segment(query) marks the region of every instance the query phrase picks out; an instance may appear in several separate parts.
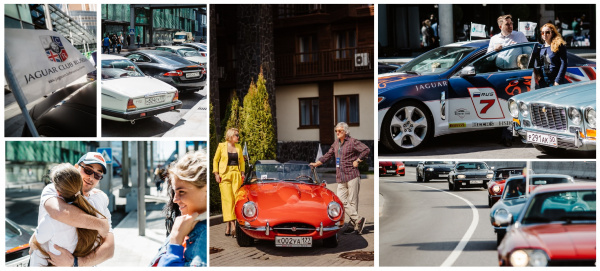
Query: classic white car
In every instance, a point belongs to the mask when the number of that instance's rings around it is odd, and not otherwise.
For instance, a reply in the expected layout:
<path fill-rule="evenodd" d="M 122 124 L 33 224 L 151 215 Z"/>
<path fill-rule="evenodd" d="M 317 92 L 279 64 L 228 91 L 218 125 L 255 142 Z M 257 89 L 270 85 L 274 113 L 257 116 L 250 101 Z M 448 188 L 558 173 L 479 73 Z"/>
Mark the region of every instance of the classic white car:
<path fill-rule="evenodd" d="M 185 46 L 156 46 L 156 50 L 169 52 L 173 53 L 190 61 L 198 64 L 206 68 L 207 59 L 206 55 L 203 56 L 197 49 Z"/>
<path fill-rule="evenodd" d="M 128 58 L 110 55 L 102 55 L 101 65 L 102 69 L 101 91 L 102 97 L 102 118 L 117 121 L 129 121 L 134 124 L 135 120 L 149 117 L 166 112 L 178 109 L 182 107 L 182 103 L 179 99 L 179 95 L 176 88 L 158 79 L 146 75 L 132 62 Z"/>

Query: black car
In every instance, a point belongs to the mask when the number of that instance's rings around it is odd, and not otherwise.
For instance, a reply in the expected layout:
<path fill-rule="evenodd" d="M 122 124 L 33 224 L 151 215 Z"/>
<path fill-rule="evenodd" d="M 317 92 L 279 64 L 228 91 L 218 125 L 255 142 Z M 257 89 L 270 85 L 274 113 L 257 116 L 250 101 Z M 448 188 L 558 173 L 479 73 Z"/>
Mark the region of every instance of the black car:
<path fill-rule="evenodd" d="M 487 187 L 487 183 L 492 179 L 494 174 L 493 169 L 488 166 L 485 162 L 458 162 L 449 174 L 448 178 L 448 182 L 449 190 L 459 191 L 462 188 L 467 188 L 480 187 L 486 189 Z"/>
<path fill-rule="evenodd" d="M 130 53 L 124 56 L 133 62 L 147 75 L 163 81 L 177 88 L 180 93 L 193 92 L 204 89 L 206 82 L 206 72 L 204 68 L 179 56 L 169 52 L 154 50 L 142 50 Z"/>
<path fill-rule="evenodd" d="M 449 173 L 454 167 L 454 163 L 450 161 L 427 161 L 423 162 L 419 162 L 416 169 L 417 173 L 417 182 L 428 182 L 432 179 L 446 179 Z"/>
<path fill-rule="evenodd" d="M 97 93 L 96 88 L 96 81 L 90 83 L 74 84 L 58 90 L 49 95 L 42 101 L 34 106 L 29 113 L 40 136 L 51 137 L 96 137 L 96 123 L 97 119 L 96 108 Z M 32 136 L 26 124 L 23 129 L 22 136 L 27 137 Z"/>
<path fill-rule="evenodd" d="M 31 232 L 28 231 L 21 227 L 10 219 L 6 218 L 5 223 L 5 261 L 7 267 L 27 267 L 29 262 L 29 240 L 31 237 Z"/>

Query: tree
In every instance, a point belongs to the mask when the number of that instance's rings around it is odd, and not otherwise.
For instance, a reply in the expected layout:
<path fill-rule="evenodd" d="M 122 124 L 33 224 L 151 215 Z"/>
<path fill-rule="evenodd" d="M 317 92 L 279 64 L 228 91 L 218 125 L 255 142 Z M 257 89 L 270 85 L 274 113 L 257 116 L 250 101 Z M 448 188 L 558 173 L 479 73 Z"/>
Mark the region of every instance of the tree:
<path fill-rule="evenodd" d="M 228 129 L 233 128 L 240 128 L 240 115 L 241 111 L 240 102 L 238 97 L 236 93 L 234 92 L 228 105 L 226 109 L 225 119 L 224 120 L 226 125 L 222 125 L 223 129 L 222 138 L 225 139 L 225 134 Z M 240 142 L 243 140 L 240 138 Z"/>
<path fill-rule="evenodd" d="M 258 160 L 271 159 L 276 159 L 276 141 L 272 113 L 264 77 L 263 78 L 262 68 L 256 83 L 252 82 L 248 92 L 243 101 L 243 107 L 241 117 L 241 132 L 243 141 L 247 143 L 250 162 L 252 164 Z"/>
<path fill-rule="evenodd" d="M 216 181 L 214 174 L 212 174 L 212 165 L 213 167 L 212 159 L 215 155 L 217 146 L 219 142 L 217 139 L 217 132 L 215 128 L 213 109 L 212 102 L 209 106 L 210 113 L 209 122 L 209 138 L 210 142 L 209 155 L 210 166 L 209 168 L 210 194 L 210 201 L 209 210 L 211 214 L 221 213 L 222 209 L 221 204 L 221 198 L 219 185 Z"/>

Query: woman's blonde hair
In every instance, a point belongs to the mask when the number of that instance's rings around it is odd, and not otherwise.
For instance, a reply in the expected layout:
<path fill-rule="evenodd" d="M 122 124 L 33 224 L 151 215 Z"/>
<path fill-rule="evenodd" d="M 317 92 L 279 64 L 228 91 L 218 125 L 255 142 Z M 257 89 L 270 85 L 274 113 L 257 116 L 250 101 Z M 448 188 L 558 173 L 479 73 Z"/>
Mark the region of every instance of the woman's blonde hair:
<path fill-rule="evenodd" d="M 89 215 L 95 216 L 99 215 L 105 217 L 101 213 L 94 208 L 82 195 L 83 181 L 79 170 L 69 163 L 64 163 L 56 166 L 51 170 L 50 177 L 59 195 L 67 202 L 79 208 Z M 99 246 L 104 242 L 104 238 L 99 235 L 97 230 L 77 228 L 78 242 L 72 256 L 79 257 L 86 256 L 93 252 L 95 248 Z M 34 238 L 33 242 L 45 257 L 49 257 L 48 252 L 43 249 L 38 242 Z"/>
<path fill-rule="evenodd" d="M 236 128 L 229 128 L 226 133 L 225 139 L 226 141 L 230 141 L 231 139 L 235 134 L 237 131 L 239 134 L 239 130 Z"/>
<path fill-rule="evenodd" d="M 551 23 L 545 23 L 547 24 L 543 25 L 541 29 L 545 27 L 549 28 L 552 31 L 551 48 L 552 52 L 556 53 L 561 45 L 566 45 L 566 43 L 560 34 L 555 26 Z"/>

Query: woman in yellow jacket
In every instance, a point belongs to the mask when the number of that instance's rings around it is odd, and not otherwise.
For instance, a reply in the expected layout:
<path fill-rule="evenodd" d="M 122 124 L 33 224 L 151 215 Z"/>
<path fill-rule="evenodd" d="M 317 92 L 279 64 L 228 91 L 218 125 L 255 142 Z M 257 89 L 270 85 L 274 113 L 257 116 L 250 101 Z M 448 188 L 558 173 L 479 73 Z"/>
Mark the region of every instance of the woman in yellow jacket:
<path fill-rule="evenodd" d="M 225 142 L 219 143 L 213 162 L 213 170 L 216 180 L 219 184 L 221 195 L 221 201 L 223 217 L 223 221 L 227 223 L 225 234 L 226 236 L 235 235 L 235 221 L 236 217 L 234 212 L 235 196 L 236 192 L 241 186 L 243 181 L 242 177 L 244 174 L 245 165 L 241 146 L 238 144 L 239 140 L 239 132 L 237 128 L 229 128 L 226 133 Z"/>

